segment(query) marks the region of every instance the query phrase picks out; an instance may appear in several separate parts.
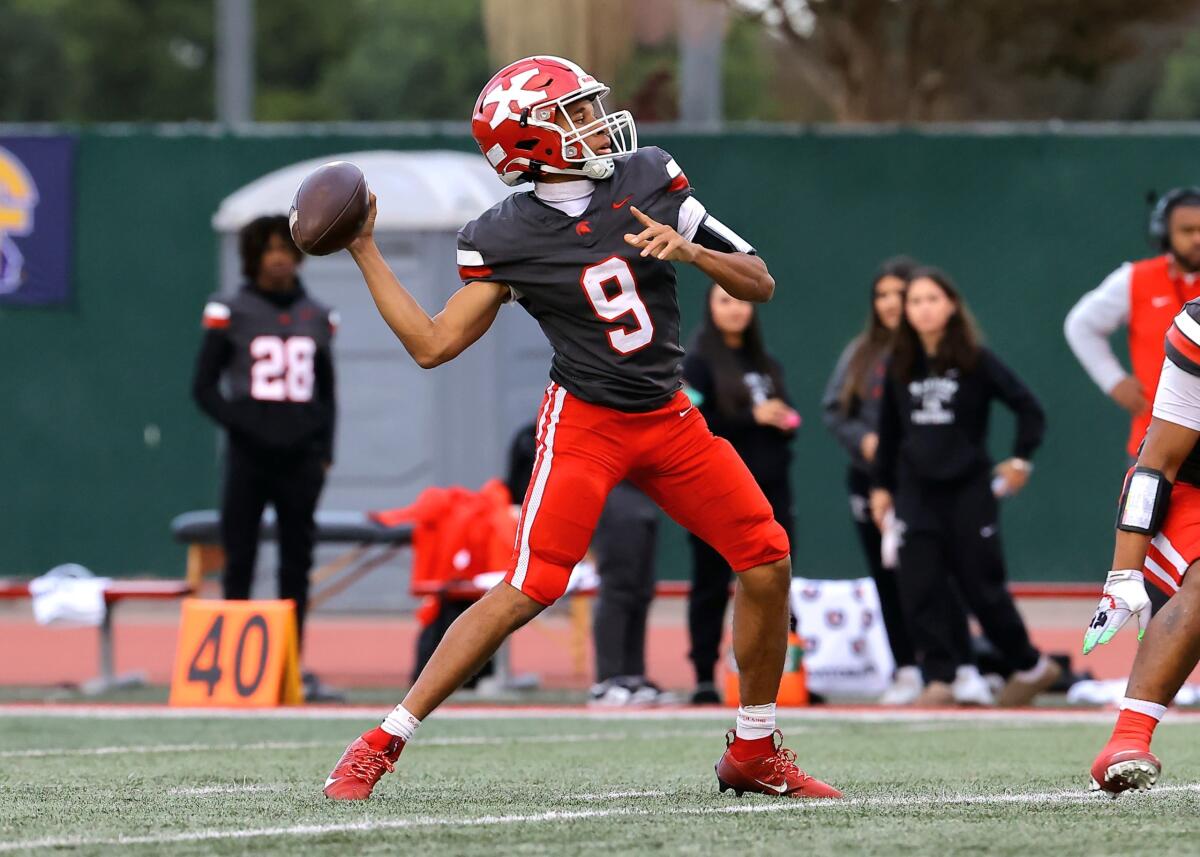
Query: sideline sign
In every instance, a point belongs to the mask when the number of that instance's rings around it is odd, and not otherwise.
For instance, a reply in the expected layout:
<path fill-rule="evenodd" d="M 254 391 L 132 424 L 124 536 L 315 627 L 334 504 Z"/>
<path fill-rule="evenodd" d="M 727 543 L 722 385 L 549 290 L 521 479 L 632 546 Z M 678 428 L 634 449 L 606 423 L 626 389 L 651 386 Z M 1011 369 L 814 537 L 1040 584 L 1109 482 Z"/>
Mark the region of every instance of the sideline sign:
<path fill-rule="evenodd" d="M 74 220 L 74 201 L 73 170 L 76 146 L 75 138 L 65 136 L 32 136 L 28 137 L 0 137 L 0 304 L 45 306 L 68 303 L 71 298 L 72 227 Z"/>
<path fill-rule="evenodd" d="M 290 600 L 235 601 L 186 599 L 183 604 L 169 703 L 174 706 L 269 707 L 302 702 L 294 605 Z"/>

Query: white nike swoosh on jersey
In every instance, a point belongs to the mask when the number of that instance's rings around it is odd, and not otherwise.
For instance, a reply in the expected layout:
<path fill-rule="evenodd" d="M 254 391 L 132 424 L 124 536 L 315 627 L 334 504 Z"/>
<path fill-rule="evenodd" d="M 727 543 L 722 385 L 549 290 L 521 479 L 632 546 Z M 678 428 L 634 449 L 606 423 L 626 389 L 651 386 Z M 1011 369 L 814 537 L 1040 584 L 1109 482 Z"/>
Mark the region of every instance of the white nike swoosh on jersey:
<path fill-rule="evenodd" d="M 678 413 L 681 418 L 684 417 L 693 410 L 694 406 L 688 408 Z"/>
<path fill-rule="evenodd" d="M 1157 308 L 1170 304 L 1171 298 L 1166 296 L 1159 296 L 1151 298 L 1151 305 Z"/>
<path fill-rule="evenodd" d="M 788 787 L 786 782 L 778 786 L 757 780 L 755 780 L 758 784 L 774 791 L 781 795 L 785 793 Z"/>

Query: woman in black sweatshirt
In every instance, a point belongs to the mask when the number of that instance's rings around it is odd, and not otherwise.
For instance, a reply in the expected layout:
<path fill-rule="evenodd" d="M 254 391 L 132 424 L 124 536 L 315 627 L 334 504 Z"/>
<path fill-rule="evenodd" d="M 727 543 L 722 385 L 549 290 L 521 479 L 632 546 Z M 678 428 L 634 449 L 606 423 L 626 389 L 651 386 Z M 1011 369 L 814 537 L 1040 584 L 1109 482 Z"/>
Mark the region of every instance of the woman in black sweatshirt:
<path fill-rule="evenodd" d="M 928 684 L 920 704 L 949 704 L 962 698 L 959 687 L 975 684 L 974 702 L 987 702 L 972 659 L 967 622 L 960 609 L 951 609 L 955 585 L 988 637 L 1015 670 L 996 701 L 1003 705 L 1024 705 L 1055 682 L 1061 669 L 1034 648 L 1006 586 L 1006 572 L 998 528 L 998 496 L 1013 496 L 1025 486 L 1031 469 L 1029 460 L 1041 441 L 1045 424 L 1042 408 L 1032 393 L 998 357 L 981 345 L 970 313 L 950 278 L 935 268 L 914 270 L 906 295 L 905 314 L 894 344 L 880 413 L 879 444 L 873 468 L 872 517 L 881 525 L 891 509 L 902 532 L 899 581 L 902 606 Z M 998 398 L 1017 416 L 1017 432 L 1013 456 L 994 467 L 986 449 L 990 404 Z"/>
<path fill-rule="evenodd" d="M 792 436 L 801 419 L 788 402 L 781 365 L 766 352 L 754 305 L 734 298 L 714 283 L 707 292 L 703 324 L 689 344 L 682 369 L 689 395 L 705 418 L 712 433 L 729 441 L 744 461 L 771 504 L 776 519 L 792 536 L 792 498 L 789 474 Z M 703 541 L 691 535 L 693 571 L 688 610 L 692 660 L 698 681 L 693 703 L 715 703 L 720 701 L 713 682 L 732 572 L 719 554 Z"/>

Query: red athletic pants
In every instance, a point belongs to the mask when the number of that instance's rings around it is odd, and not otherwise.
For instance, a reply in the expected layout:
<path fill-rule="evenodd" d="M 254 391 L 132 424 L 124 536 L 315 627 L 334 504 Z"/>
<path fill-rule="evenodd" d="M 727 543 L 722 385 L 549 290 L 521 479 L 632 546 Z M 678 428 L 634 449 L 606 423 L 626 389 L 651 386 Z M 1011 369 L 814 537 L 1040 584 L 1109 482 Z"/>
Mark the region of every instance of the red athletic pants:
<path fill-rule="evenodd" d="M 518 532 L 506 581 L 538 602 L 549 605 L 564 593 L 571 571 L 586 552 L 606 498 L 613 487 L 627 478 L 656 502 L 674 520 L 717 550 L 736 573 L 789 556 L 787 534 L 774 518 L 769 502 L 730 443 L 711 434 L 702 415 L 681 391 L 665 406 L 646 413 L 630 413 L 588 403 L 551 383 L 536 421 L 537 455 L 518 526 Z"/>

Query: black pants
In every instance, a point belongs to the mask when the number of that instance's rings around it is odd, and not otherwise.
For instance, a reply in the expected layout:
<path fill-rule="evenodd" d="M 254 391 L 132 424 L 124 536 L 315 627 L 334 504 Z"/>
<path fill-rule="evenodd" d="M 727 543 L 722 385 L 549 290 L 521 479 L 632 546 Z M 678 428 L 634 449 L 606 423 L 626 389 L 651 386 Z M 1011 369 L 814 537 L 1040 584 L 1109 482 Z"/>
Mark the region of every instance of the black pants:
<path fill-rule="evenodd" d="M 986 472 L 957 484 L 945 485 L 902 481 L 896 493 L 897 516 L 906 526 L 900 554 L 899 588 L 903 610 L 927 681 L 952 682 L 958 666 L 974 662 L 967 619 L 957 599 L 955 589 L 982 627 L 984 634 L 1015 671 L 1033 668 L 1039 658 L 1006 585 L 1006 572 L 998 524 L 998 504 L 990 489 L 991 474 Z"/>
<path fill-rule="evenodd" d="M 600 583 L 593 616 L 593 627 L 597 680 L 603 681 L 620 676 L 645 676 L 645 642 L 648 611 L 654 596 L 656 543 L 658 527 L 658 508 L 648 497 L 629 483 L 621 482 L 611 492 L 602 511 L 592 541 Z"/>
<path fill-rule="evenodd" d="M 265 452 L 232 441 L 228 446 L 221 512 L 221 538 L 226 557 L 223 585 L 225 599 L 249 599 L 259 540 L 260 522 L 267 502 L 274 507 L 277 519 L 279 556 L 278 583 L 279 597 L 295 602 L 299 636 L 301 641 L 308 601 L 309 581 L 315 536 L 314 512 L 324 483 L 324 464 L 320 456 L 307 453 L 287 453 Z"/>
<path fill-rule="evenodd" d="M 693 561 L 692 572 L 692 586 L 688 602 L 688 618 L 691 643 L 690 657 L 695 671 L 697 683 L 713 683 L 728 601 L 732 570 L 719 553 L 699 538 L 690 534 Z M 786 531 L 791 542 L 793 527 L 792 502 L 790 483 L 786 478 L 759 483 L 771 506 L 775 519 Z"/>
<path fill-rule="evenodd" d="M 870 479 L 867 474 L 851 467 L 848 471 L 847 482 L 853 522 L 879 596 L 882 617 L 891 650 L 897 667 L 913 666 L 917 662 L 904 614 L 901 605 L 896 570 L 883 568 L 881 553 L 881 534 L 871 518 L 869 508 Z"/>

